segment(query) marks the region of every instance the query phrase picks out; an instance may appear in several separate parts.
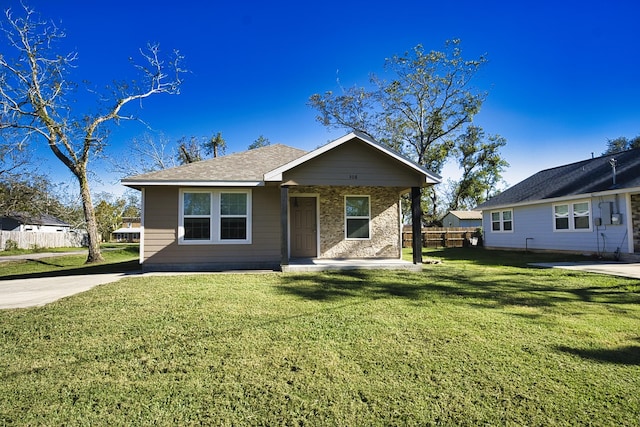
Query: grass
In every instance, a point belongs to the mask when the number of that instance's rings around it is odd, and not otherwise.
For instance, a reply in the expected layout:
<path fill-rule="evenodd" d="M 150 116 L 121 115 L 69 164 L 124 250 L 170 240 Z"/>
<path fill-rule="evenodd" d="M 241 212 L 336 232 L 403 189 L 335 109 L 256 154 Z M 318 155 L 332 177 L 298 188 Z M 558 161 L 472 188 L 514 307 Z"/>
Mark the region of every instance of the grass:
<path fill-rule="evenodd" d="M 107 245 L 102 247 L 102 254 L 105 259 L 104 263 L 85 265 L 87 257 L 85 250 L 77 255 L 65 255 L 43 258 L 35 258 L 16 261 L 10 261 L 0 262 L 0 279 L 39 277 L 48 275 L 73 274 L 95 274 L 99 273 L 134 270 L 139 268 L 139 246 L 135 244 L 127 245 Z M 52 249 L 51 252 L 59 252 Z"/>
<path fill-rule="evenodd" d="M 0 311 L 0 424 L 89 425 L 435 425 L 637 425 L 640 419 L 640 290 L 637 280 L 569 271 L 528 268 L 527 261 L 544 261 L 549 255 L 517 254 L 460 249 L 427 252 L 443 263 L 425 266 L 423 273 L 381 271 L 313 274 L 232 274 L 153 276 L 126 279 L 38 308 Z"/>

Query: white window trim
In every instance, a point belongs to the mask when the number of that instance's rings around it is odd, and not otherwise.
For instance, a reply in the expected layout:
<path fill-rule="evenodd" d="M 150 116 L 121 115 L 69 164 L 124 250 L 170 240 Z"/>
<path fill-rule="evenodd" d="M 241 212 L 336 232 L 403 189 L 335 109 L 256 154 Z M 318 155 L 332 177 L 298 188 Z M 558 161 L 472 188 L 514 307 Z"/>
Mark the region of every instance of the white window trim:
<path fill-rule="evenodd" d="M 490 225 L 489 230 L 493 233 L 513 233 L 515 228 L 513 209 L 500 209 L 502 210 L 497 210 L 489 212 L 489 219 Z M 510 218 L 511 226 L 511 230 L 504 230 L 504 225 L 505 219 L 504 221 L 503 213 L 507 211 L 511 213 L 511 220 Z M 500 219 L 499 218 L 500 230 L 493 230 L 493 213 L 499 213 Z"/>
<path fill-rule="evenodd" d="M 370 195 L 364 195 L 350 194 L 344 196 L 344 232 L 345 240 L 356 241 L 362 241 L 371 240 L 371 199 Z M 347 197 L 366 197 L 368 200 L 368 216 L 347 216 Z M 347 225 L 348 219 L 368 219 L 368 237 L 364 238 L 352 238 L 348 237 L 348 232 Z"/>
<path fill-rule="evenodd" d="M 252 244 L 252 189 L 237 189 L 219 188 L 213 189 L 191 188 L 181 188 L 179 192 L 178 233 L 178 245 L 209 245 Z M 211 212 L 210 217 L 211 221 L 210 230 L 210 239 L 206 240 L 186 240 L 184 237 L 185 233 L 184 224 L 184 193 L 207 193 L 211 195 Z M 222 193 L 239 193 L 247 195 L 247 211 L 246 215 L 247 233 L 246 239 L 221 239 L 221 222 L 220 205 Z M 236 216 L 224 216 L 227 217 L 246 217 L 240 215 Z"/>
<path fill-rule="evenodd" d="M 565 233 L 568 232 L 572 233 L 577 232 L 589 232 L 593 231 L 593 225 L 592 221 L 593 217 L 592 205 L 589 199 L 583 200 L 573 200 L 565 202 L 559 203 L 553 203 L 551 212 L 552 216 L 553 232 Z M 589 227 L 576 229 L 575 226 L 574 205 L 581 203 L 588 203 L 588 214 L 589 222 L 588 220 Z M 568 206 L 568 218 L 569 228 L 565 229 L 557 229 L 556 226 L 555 206 Z"/>

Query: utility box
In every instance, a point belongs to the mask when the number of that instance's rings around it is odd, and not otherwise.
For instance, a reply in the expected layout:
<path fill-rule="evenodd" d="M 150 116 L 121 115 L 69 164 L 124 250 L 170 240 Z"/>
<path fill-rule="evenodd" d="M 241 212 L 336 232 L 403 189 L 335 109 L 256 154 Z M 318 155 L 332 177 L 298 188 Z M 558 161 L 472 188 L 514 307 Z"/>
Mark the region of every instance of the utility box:
<path fill-rule="evenodd" d="M 611 217 L 611 224 L 614 225 L 621 225 L 622 223 L 622 214 L 612 214 Z"/>

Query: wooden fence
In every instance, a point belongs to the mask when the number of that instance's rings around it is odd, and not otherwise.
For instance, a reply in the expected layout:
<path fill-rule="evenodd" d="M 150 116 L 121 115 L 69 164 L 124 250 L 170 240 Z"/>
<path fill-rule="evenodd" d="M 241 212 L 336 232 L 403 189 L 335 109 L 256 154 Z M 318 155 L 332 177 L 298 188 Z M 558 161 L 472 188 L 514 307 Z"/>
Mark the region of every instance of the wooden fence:
<path fill-rule="evenodd" d="M 471 245 L 474 246 L 478 243 L 475 234 L 477 227 L 430 227 L 422 229 L 422 243 L 423 247 L 463 247 Z M 403 230 L 403 247 L 411 247 L 413 234 L 410 226 L 406 226 Z"/>
<path fill-rule="evenodd" d="M 16 242 L 17 248 L 23 249 L 42 248 L 67 247 L 81 247 L 86 245 L 87 233 L 75 232 L 30 232 L 8 231 L 0 231 L 0 250 L 5 250 L 8 241 Z"/>

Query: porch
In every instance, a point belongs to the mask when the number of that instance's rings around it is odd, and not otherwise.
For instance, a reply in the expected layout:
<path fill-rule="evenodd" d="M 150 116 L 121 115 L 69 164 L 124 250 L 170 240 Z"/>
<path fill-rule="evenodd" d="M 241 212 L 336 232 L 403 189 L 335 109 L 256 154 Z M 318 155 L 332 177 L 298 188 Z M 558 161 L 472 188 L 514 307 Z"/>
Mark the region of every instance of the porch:
<path fill-rule="evenodd" d="M 306 258 L 293 258 L 289 260 L 289 264 L 281 266 L 282 272 L 291 273 L 329 271 L 364 270 L 403 270 L 417 272 L 422 271 L 422 264 L 416 264 L 399 259 L 328 259 Z"/>

